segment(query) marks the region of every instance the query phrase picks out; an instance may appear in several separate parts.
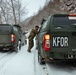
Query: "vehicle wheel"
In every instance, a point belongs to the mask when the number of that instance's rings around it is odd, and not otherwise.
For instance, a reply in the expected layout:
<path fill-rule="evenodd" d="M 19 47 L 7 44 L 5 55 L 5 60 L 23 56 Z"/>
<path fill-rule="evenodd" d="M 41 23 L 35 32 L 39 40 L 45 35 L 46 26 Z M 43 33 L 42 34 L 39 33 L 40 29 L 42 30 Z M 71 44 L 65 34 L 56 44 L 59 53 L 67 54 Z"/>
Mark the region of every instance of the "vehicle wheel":
<path fill-rule="evenodd" d="M 21 42 L 19 40 L 17 49 L 20 50 L 21 50 Z"/>
<path fill-rule="evenodd" d="M 19 50 L 21 50 L 21 41 L 19 44 Z"/>
<path fill-rule="evenodd" d="M 27 40 L 25 40 L 25 44 L 27 44 Z"/>
<path fill-rule="evenodd" d="M 17 48 L 16 46 L 15 51 L 17 54 L 19 50 L 18 51 L 18 47 Z"/>
<path fill-rule="evenodd" d="M 41 65 L 45 64 L 45 62 L 43 58 L 38 54 L 38 61 L 40 65 L 41 63 Z"/>

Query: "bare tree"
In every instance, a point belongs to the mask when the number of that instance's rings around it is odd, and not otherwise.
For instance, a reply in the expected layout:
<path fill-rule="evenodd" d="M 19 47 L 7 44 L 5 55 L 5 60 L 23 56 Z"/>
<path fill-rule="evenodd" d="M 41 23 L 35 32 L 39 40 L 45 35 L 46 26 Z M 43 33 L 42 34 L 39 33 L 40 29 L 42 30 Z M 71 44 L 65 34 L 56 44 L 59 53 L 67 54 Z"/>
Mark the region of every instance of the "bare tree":
<path fill-rule="evenodd" d="M 0 5 L 1 7 L 2 0 L 0 0 Z"/>
<path fill-rule="evenodd" d="M 6 15 L 5 11 L 1 5 L 2 12 L 6 23 L 7 23 Z"/>
<path fill-rule="evenodd" d="M 15 8 L 13 2 L 13 0 L 11 0 L 12 7 L 14 19 L 15 25 L 17 23 L 16 19 Z"/>
<path fill-rule="evenodd" d="M 1 8 L 2 0 L 0 0 L 0 25 L 2 22 L 1 12 Z"/>
<path fill-rule="evenodd" d="M 16 4 L 17 4 L 16 9 L 17 20 L 18 22 L 16 23 L 20 23 L 23 15 L 26 13 L 26 6 L 22 7 L 20 0 L 18 0 Z"/>
<path fill-rule="evenodd" d="M 21 0 L 0 0 L 0 20 L 1 18 L 0 22 L 2 19 L 3 22 L 1 23 L 7 23 L 16 24 L 20 24 L 22 17 L 23 13 L 24 15 L 26 11 L 25 7 L 27 6 L 23 7 L 22 6 L 22 5 L 20 1 Z"/>
<path fill-rule="evenodd" d="M 26 13 L 26 6 L 24 7 L 22 7 L 20 0 L 16 0 L 12 1 L 15 2 L 11 5 L 13 5 L 12 8 L 13 8 L 13 12 L 15 24 L 18 23 L 16 24 L 20 24 L 22 17 L 23 14 Z"/>

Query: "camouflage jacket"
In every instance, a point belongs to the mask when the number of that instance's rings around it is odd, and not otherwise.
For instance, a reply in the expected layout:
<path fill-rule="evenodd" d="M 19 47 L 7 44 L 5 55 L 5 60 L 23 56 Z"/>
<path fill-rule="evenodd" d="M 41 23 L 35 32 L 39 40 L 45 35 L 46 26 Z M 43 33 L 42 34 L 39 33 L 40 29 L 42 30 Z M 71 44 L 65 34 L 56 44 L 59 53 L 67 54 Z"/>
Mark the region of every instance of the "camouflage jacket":
<path fill-rule="evenodd" d="M 36 35 L 37 33 L 38 35 L 38 31 L 36 29 L 32 29 L 28 38 L 29 40 L 33 40 L 33 39 Z"/>

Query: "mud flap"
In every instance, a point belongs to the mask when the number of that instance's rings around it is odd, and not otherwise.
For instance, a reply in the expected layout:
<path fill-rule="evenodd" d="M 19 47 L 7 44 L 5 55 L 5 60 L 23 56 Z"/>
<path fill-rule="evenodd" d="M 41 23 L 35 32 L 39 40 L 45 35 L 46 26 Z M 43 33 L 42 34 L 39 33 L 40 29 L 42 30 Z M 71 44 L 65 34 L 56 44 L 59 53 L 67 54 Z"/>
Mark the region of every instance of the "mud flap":
<path fill-rule="evenodd" d="M 45 64 L 45 60 L 38 54 L 38 61 L 40 65 L 44 65 Z"/>

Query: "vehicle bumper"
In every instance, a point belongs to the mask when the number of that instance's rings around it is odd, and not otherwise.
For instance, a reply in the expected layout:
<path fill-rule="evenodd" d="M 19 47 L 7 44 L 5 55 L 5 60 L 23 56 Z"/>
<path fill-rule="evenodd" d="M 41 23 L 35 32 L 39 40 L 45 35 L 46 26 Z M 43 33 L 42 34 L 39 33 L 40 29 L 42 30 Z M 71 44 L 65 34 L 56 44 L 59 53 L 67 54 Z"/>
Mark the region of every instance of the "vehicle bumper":
<path fill-rule="evenodd" d="M 76 53 L 75 52 L 73 53 L 74 52 L 69 53 L 71 52 L 67 53 L 57 53 L 59 52 L 53 53 L 53 52 L 48 55 L 46 55 L 45 60 L 46 61 L 70 61 L 68 62 L 72 61 L 76 61 Z"/>
<path fill-rule="evenodd" d="M 10 50 L 14 48 L 14 46 L 10 44 L 6 44 L 8 45 L 0 45 L 0 49 L 3 50 Z"/>

